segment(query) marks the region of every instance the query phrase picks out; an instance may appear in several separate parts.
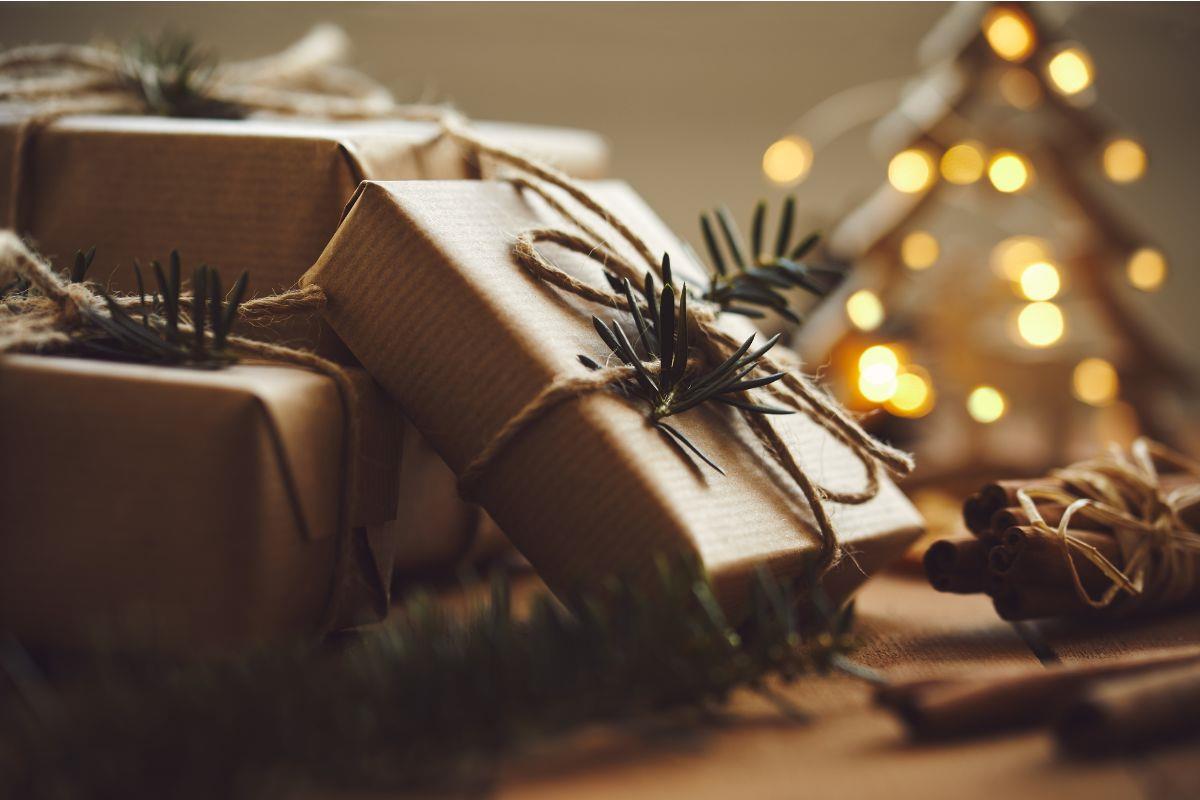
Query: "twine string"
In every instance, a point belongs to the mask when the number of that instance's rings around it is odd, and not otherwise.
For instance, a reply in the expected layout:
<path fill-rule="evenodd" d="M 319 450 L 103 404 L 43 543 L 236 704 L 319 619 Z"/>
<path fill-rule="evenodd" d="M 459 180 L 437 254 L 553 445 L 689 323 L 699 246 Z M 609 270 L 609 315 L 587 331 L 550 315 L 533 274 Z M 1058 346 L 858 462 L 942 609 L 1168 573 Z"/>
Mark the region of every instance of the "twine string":
<path fill-rule="evenodd" d="M 1119 597 L 1125 609 L 1175 605 L 1200 588 L 1200 532 L 1184 520 L 1183 513 L 1200 504 L 1200 482 L 1166 491 L 1162 488 L 1157 465 L 1162 464 L 1200 478 L 1200 464 L 1150 439 L 1138 438 L 1127 454 L 1114 446 L 1108 454 L 1077 463 L 1051 473 L 1062 481 L 1062 487 L 1042 486 L 1018 490 L 1016 499 L 1036 530 L 1058 541 L 1077 596 L 1094 609 L 1110 608 Z M 1073 535 L 1069 526 L 1076 515 L 1111 528 L 1121 553 L 1121 566 L 1116 565 L 1095 548 Z M 1075 556 L 1085 558 L 1111 582 L 1099 597 L 1093 597 L 1083 586 Z M 1050 526 L 1037 508 L 1036 499 L 1066 506 L 1058 526 Z"/>

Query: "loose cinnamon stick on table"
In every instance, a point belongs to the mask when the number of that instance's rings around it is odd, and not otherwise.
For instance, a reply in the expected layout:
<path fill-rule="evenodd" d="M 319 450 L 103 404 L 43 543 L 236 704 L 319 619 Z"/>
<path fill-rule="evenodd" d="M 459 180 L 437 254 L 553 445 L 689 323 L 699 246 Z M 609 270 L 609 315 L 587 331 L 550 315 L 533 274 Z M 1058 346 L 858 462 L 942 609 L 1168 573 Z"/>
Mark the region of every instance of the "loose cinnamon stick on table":
<path fill-rule="evenodd" d="M 1140 674 L 1122 676 L 1096 683 L 1067 705 L 1058 720 L 1055 730 L 1060 745 L 1070 754 L 1083 756 L 1114 755 L 1140 750 L 1159 743 L 1200 735 L 1200 662 L 1191 662 Z"/>
<path fill-rule="evenodd" d="M 898 714 L 913 738 L 938 739 L 983 734 L 1049 722 L 1090 683 L 1103 678 L 1139 674 L 1166 667 L 1188 664 L 1200 667 L 1200 647 L 1186 647 L 1083 664 L 1007 672 L 978 678 L 935 680 L 926 679 L 890 685 L 876 692 L 876 702 Z"/>

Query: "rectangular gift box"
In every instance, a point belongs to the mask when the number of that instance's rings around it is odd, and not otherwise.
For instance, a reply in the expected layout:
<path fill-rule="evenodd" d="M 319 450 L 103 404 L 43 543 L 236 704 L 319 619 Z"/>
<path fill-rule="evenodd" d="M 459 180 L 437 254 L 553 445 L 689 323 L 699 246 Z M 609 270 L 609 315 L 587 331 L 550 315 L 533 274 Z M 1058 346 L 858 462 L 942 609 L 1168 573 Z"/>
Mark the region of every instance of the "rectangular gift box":
<path fill-rule="evenodd" d="M 456 472 L 460 472 L 513 415 L 560 375 L 581 373 L 579 353 L 605 362 L 606 349 L 591 326 L 590 315 L 611 316 L 617 312 L 557 293 L 514 262 L 511 250 L 516 235 L 528 228 L 567 225 L 543 201 L 503 181 L 363 183 L 325 252 L 303 280 L 323 287 L 330 299 L 324 315 L 334 330 Z M 784 576 L 800 576 L 820 548 L 811 515 L 732 409 L 706 404 L 670 420 L 726 470 L 725 476 L 684 458 L 647 424 L 645 408 L 612 392 L 596 392 L 563 402 L 521 434 L 479 482 L 476 497 L 552 588 L 561 592 L 613 575 L 647 576 L 657 555 L 682 552 L 698 555 L 728 608 L 742 607 L 749 573 L 762 563 Z M 921 517 L 895 486 L 885 478 L 879 495 L 866 504 L 830 507 L 844 547 L 855 557 L 844 560 L 827 585 L 845 595 L 870 572 L 900 553 L 921 530 Z M 866 473 L 858 461 L 804 415 L 773 418 L 803 469 L 819 483 L 838 489 L 861 489 Z M 676 270 L 701 282 L 704 274 L 656 216 L 622 183 L 601 183 L 589 187 L 658 252 L 669 251 Z M 546 252 L 562 269 L 596 286 L 606 286 L 596 262 L 547 244 Z M 754 330 L 744 318 L 723 314 L 720 324 L 742 339 Z"/>
<path fill-rule="evenodd" d="M 260 295 L 291 287 L 320 254 L 337 226 L 344 207 L 361 180 L 457 179 L 479 177 L 481 167 L 470 154 L 439 136 L 439 127 L 431 122 L 392 120 L 336 123 L 282 120 L 207 120 L 125 116 L 70 116 L 37 129 L 28 145 L 20 189 L 20 234 L 31 236 L 40 251 L 61 267 L 78 250 L 97 246 L 99 257 L 92 278 L 127 293 L 135 290 L 131 261 L 165 260 L 171 249 L 180 251 L 187 267 L 203 262 L 220 270 L 227 286 L 244 270 L 251 272 L 251 294 Z M 607 147 L 597 134 L 568 129 L 481 122 L 474 127 L 490 140 L 547 161 L 578 177 L 601 177 L 606 167 Z M 14 150 L 22 117 L 13 110 L 0 115 L 0 219 L 7 228 L 13 206 Z"/>
<path fill-rule="evenodd" d="M 0 415 L 4 445 L 0 450 L 0 628 L 28 642 L 79 645 L 93 636 L 128 637 L 168 648 L 205 649 L 316 632 L 331 594 L 341 492 L 344 405 L 330 377 L 286 366 L 238 365 L 216 370 L 162 367 L 47 356 L 9 356 L 0 361 Z M 357 391 L 361 431 L 354 494 L 355 557 L 347 565 L 348 615 L 374 618 L 384 611 L 394 545 L 384 523 L 396 516 L 400 418 L 382 390 L 361 370 L 349 370 Z"/>

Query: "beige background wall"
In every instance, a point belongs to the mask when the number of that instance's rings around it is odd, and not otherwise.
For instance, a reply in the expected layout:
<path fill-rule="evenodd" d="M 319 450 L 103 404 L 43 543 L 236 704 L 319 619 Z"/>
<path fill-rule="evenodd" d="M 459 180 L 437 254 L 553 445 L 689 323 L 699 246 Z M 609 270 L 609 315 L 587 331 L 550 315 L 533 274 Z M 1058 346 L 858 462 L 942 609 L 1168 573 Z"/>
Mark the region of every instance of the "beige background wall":
<path fill-rule="evenodd" d="M 613 171 L 636 185 L 679 232 L 695 239 L 695 216 L 699 208 L 722 200 L 743 215 L 758 196 L 774 193 L 759 173 L 760 152 L 802 112 L 833 92 L 870 80 L 910 73 L 916 68 L 915 45 L 946 8 L 937 4 L 324 4 L 6 4 L 0 7 L 0 46 L 35 41 L 83 41 L 98 34 L 120 39 L 138 31 L 170 27 L 192 32 L 229 59 L 272 51 L 294 40 L 317 21 L 333 20 L 345 27 L 358 45 L 357 64 L 390 85 L 402 99 L 450 99 L 472 116 L 581 126 L 601 131 L 613 145 Z M 1200 6 L 1114 3 L 1067 8 L 1069 30 L 1087 45 L 1097 64 L 1101 103 L 1143 138 L 1153 159 L 1145 180 L 1112 196 L 1163 244 L 1173 264 L 1173 289 L 1152 300 L 1188 340 L 1200 333 L 1200 278 L 1194 270 L 1200 173 L 1200 104 L 1195 82 L 1200 71 Z M 857 136 L 821 162 L 798 192 L 815 223 L 866 193 L 883 175 L 884 165 Z"/>

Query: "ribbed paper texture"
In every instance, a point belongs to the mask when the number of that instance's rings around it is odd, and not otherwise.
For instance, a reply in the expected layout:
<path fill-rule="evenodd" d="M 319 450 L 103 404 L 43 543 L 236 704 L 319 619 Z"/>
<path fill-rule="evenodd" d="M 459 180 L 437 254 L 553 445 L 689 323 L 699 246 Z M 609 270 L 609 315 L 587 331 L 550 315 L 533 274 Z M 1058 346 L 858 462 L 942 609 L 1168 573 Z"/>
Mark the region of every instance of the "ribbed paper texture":
<path fill-rule="evenodd" d="M 330 590 L 341 488 L 343 407 L 332 380 L 307 371 L 277 366 L 234 366 L 220 371 L 194 370 L 39 356 L 8 356 L 0 367 L 0 407 L 3 411 L 0 457 L 0 504 L 5 510 L 0 532 L 0 626 L 32 641 L 80 643 L 116 624 L 129 627 L 123 633 L 193 649 L 315 630 Z M 359 392 L 364 435 L 358 472 L 356 525 L 377 529 L 395 513 L 399 448 L 396 411 L 364 373 L 351 371 Z M 370 542 L 390 559 L 391 544 L 375 535 Z"/>

